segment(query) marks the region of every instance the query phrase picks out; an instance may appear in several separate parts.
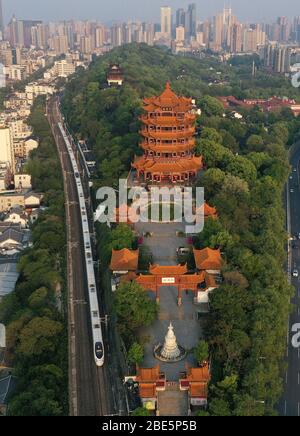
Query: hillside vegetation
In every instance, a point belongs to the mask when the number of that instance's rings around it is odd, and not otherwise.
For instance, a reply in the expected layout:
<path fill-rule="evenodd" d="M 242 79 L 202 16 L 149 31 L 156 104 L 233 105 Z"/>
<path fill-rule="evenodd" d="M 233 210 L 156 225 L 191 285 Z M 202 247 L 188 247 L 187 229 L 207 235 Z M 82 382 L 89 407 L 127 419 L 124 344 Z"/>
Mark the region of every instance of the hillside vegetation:
<path fill-rule="evenodd" d="M 242 65 L 219 64 L 215 59 L 203 60 L 171 55 L 163 49 L 134 44 L 119 48 L 96 60 L 89 70 L 79 72 L 67 86 L 63 106 L 68 123 L 75 134 L 80 138 L 88 140 L 97 158 L 97 172 L 94 185 L 116 186 L 120 176 L 127 176 L 134 154 L 140 153 L 138 146 L 139 115 L 141 111 L 143 97 L 158 94 L 163 90 L 166 80 L 170 81 L 175 92 L 195 98 L 203 113 L 197 120 L 198 134 L 196 154 L 203 154 L 207 169 L 199 182 L 205 189 L 207 201 L 218 208 L 220 219 L 216 221 L 207 220 L 204 231 L 195 239 L 196 247 L 221 247 L 225 259 L 224 284 L 211 297 L 211 312 L 204 331 L 212 354 L 213 378 L 210 390 L 208 414 L 218 416 L 273 415 L 282 390 L 283 363 L 286 345 L 286 328 L 292 292 L 284 272 L 286 234 L 284 230 L 285 220 L 282 197 L 289 172 L 288 147 L 299 138 L 300 122 L 286 109 L 279 113 L 264 114 L 257 108 L 242 113 L 244 119 L 236 120 L 227 112 L 225 118 L 223 107 L 214 96 L 232 94 L 238 97 L 269 97 L 273 95 L 297 97 L 295 89 L 283 78 L 270 76 L 260 71 L 257 78 L 251 78 L 252 60 Z M 119 89 L 106 89 L 106 73 L 110 63 L 119 63 L 125 74 L 125 85 Z M 106 229 L 101 256 L 109 262 L 110 231 Z M 208 85 L 216 79 L 223 78 L 223 85 Z"/>

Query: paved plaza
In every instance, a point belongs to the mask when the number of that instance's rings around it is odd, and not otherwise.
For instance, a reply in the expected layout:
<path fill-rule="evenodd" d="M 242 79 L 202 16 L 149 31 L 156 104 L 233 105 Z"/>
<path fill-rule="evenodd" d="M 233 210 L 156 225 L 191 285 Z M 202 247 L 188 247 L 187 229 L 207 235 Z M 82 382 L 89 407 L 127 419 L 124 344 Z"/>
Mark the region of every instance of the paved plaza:
<path fill-rule="evenodd" d="M 168 381 L 178 381 L 179 374 L 185 370 L 186 363 L 192 364 L 194 367 L 197 363 L 189 352 L 187 357 L 181 362 L 171 364 L 159 362 L 153 355 L 153 349 L 158 343 L 164 344 L 164 338 L 167 333 L 170 322 L 172 322 L 179 345 L 183 346 L 188 351 L 192 349 L 198 342 L 201 336 L 201 328 L 198 319 L 198 312 L 197 307 L 193 302 L 194 296 L 192 292 L 182 294 L 182 306 L 178 307 L 177 303 L 178 293 L 177 288 L 171 287 L 162 287 L 160 290 L 160 306 L 158 319 L 148 328 L 141 329 L 140 336 L 147 341 L 145 348 L 145 359 L 142 367 L 152 367 L 160 364 L 161 371 L 165 372 Z M 163 265 L 177 265 L 177 256 L 176 251 L 178 247 L 187 245 L 187 238 L 178 237 L 176 233 L 184 231 L 184 223 L 178 223 L 159 224 L 151 223 L 140 223 L 136 225 L 136 230 L 141 234 L 145 232 L 153 233 L 153 236 L 144 239 L 144 244 L 148 246 L 152 252 L 153 256 L 153 263 Z"/>

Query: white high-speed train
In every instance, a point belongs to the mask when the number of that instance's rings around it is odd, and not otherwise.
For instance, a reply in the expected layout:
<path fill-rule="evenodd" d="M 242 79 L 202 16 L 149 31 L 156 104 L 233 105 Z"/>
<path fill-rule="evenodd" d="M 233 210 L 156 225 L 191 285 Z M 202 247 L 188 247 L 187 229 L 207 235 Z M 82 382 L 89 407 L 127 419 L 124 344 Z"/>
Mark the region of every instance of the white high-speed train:
<path fill-rule="evenodd" d="M 64 139 L 72 165 L 74 175 L 76 182 L 78 197 L 80 206 L 81 220 L 84 248 L 86 269 L 88 288 L 90 313 L 93 339 L 93 352 L 95 361 L 97 366 L 103 366 L 105 357 L 103 338 L 98 300 L 93 258 L 87 211 L 82 183 L 74 153 L 69 139 L 61 123 L 58 123 L 58 126 Z"/>

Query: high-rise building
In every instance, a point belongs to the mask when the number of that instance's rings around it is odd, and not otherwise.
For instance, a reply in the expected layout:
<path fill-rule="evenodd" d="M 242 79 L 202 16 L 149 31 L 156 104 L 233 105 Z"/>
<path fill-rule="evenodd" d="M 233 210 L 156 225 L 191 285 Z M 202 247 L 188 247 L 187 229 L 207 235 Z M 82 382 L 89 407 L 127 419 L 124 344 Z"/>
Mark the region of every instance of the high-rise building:
<path fill-rule="evenodd" d="M 185 39 L 185 30 L 184 26 L 180 26 L 176 27 L 176 41 L 179 42 L 183 42 Z"/>
<path fill-rule="evenodd" d="M 171 37 L 172 31 L 172 11 L 171 7 L 162 7 L 161 10 L 161 33 L 166 37 Z"/>
<path fill-rule="evenodd" d="M 100 26 L 95 29 L 95 47 L 98 48 L 103 46 L 104 44 L 105 34 L 105 30 L 103 26 Z"/>
<path fill-rule="evenodd" d="M 197 8 L 195 3 L 189 4 L 186 16 L 186 24 L 185 28 L 186 32 L 189 37 L 194 37 L 196 36 L 197 28 Z"/>
<path fill-rule="evenodd" d="M 51 45 L 51 47 L 55 52 L 58 55 L 67 53 L 69 48 L 68 45 L 68 41 L 67 36 L 55 36 L 51 41 L 50 47 Z"/>
<path fill-rule="evenodd" d="M 287 46 L 277 45 L 279 44 L 274 42 L 266 45 L 262 51 L 261 49 L 261 57 L 264 63 L 265 67 L 269 68 L 278 73 L 286 73 L 290 71 L 291 61 L 291 49 Z"/>
<path fill-rule="evenodd" d="M 214 28 L 213 33 L 213 49 L 218 50 L 222 48 L 223 36 L 223 26 L 224 28 L 223 14 L 218 14 L 218 15 L 214 17 L 214 21 L 213 28 Z"/>
<path fill-rule="evenodd" d="M 176 27 L 180 27 L 181 26 L 185 27 L 186 23 L 186 13 L 184 9 L 182 8 L 181 8 L 176 11 Z"/>
<path fill-rule="evenodd" d="M 242 50 L 242 25 L 238 23 L 236 23 L 231 26 L 230 31 L 230 52 L 233 53 L 240 53 Z"/>
<path fill-rule="evenodd" d="M 123 30 L 121 25 L 117 24 L 111 28 L 111 40 L 112 44 L 114 47 L 121 46 L 123 43 Z"/>
<path fill-rule="evenodd" d="M 290 72 L 291 62 L 291 49 L 285 46 L 281 46 L 280 48 L 279 46 L 275 52 L 275 57 L 274 61 L 275 63 L 274 67 L 274 71 L 278 73 L 285 73 Z"/>
<path fill-rule="evenodd" d="M 1 36 L 3 36 L 4 28 L 3 10 L 2 0 L 0 0 L 0 30 Z"/>
<path fill-rule="evenodd" d="M 19 47 L 14 47 L 16 48 L 12 48 L 12 57 L 13 65 L 20 65 L 22 63 L 22 59 L 21 50 Z"/>
<path fill-rule="evenodd" d="M 278 40 L 280 42 L 286 42 L 289 40 L 291 27 L 289 21 L 287 17 L 278 17 L 277 22 L 278 35 L 278 39 L 275 40 Z"/>
<path fill-rule="evenodd" d="M 93 44 L 92 37 L 90 36 L 82 36 L 80 39 L 80 49 L 81 53 L 87 54 L 91 54 L 93 50 Z"/>
<path fill-rule="evenodd" d="M 296 17 L 295 16 L 293 28 L 294 38 L 299 44 L 300 42 L 300 16 Z"/>
<path fill-rule="evenodd" d="M 8 127 L 0 127 L 0 162 L 4 163 L 8 163 L 13 171 L 14 171 L 14 159 L 13 142 L 13 138 L 11 129 Z"/>
<path fill-rule="evenodd" d="M 15 47 L 16 46 L 24 46 L 24 31 L 23 22 L 18 20 L 15 16 L 13 16 L 9 24 L 9 41 L 11 45 L 11 46 Z"/>

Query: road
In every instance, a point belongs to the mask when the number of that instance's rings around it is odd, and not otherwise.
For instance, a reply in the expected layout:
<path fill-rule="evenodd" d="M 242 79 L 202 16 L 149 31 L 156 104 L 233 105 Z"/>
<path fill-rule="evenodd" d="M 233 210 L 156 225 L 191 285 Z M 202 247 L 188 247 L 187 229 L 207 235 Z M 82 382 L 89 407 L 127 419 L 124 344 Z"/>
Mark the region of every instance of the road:
<path fill-rule="evenodd" d="M 283 398 L 280 403 L 279 409 L 282 416 L 300 416 L 300 341 L 298 340 L 298 347 L 292 346 L 293 331 L 293 327 L 300 322 L 300 277 L 296 278 L 291 277 L 291 282 L 295 288 L 295 295 L 292 300 L 294 308 L 289 320 L 287 356 L 288 366 L 285 378 L 285 390 Z M 300 148 L 293 153 L 291 160 L 291 164 L 293 168 L 292 179 L 290 179 L 287 191 L 288 200 L 287 205 L 288 214 L 287 218 L 289 234 L 293 237 L 300 233 L 300 153 Z M 290 246 L 289 253 L 289 274 L 290 278 L 293 270 L 298 269 L 300 274 L 300 240 L 298 240 L 296 249 Z"/>
<path fill-rule="evenodd" d="M 107 364 L 102 368 L 96 367 L 93 356 L 92 334 L 91 330 L 85 268 L 83 238 L 80 217 L 80 212 L 75 179 L 65 144 L 57 125 L 60 120 L 56 99 L 52 99 L 48 102 L 47 111 L 48 117 L 59 153 L 64 177 L 68 247 L 68 301 L 69 323 L 69 370 L 70 416 L 104 416 L 112 413 L 111 408 L 110 388 Z"/>

